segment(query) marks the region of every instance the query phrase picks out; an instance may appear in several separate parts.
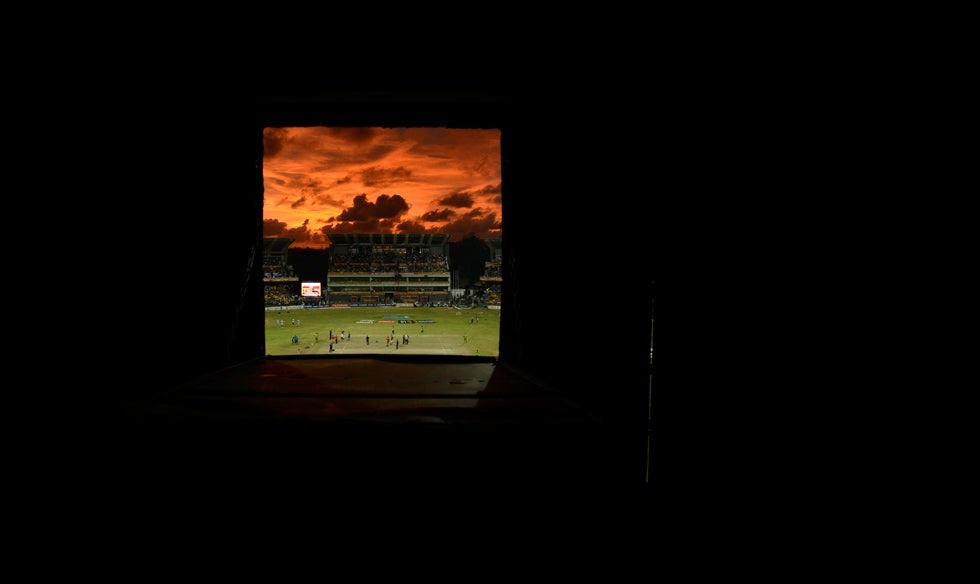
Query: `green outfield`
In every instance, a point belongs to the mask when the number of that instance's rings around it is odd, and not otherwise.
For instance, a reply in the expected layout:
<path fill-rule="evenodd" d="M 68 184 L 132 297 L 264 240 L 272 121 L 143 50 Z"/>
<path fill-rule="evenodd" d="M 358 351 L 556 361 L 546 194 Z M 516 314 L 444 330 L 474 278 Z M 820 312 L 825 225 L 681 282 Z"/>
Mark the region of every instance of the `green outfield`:
<path fill-rule="evenodd" d="M 396 308 L 392 307 L 364 308 L 335 307 L 322 309 L 304 309 L 300 308 L 266 310 L 265 325 L 266 354 L 271 356 L 323 354 L 338 355 L 348 354 L 399 355 L 459 355 L 489 357 L 499 357 L 500 310 L 486 309 L 424 308 Z M 330 332 L 337 338 L 343 331 L 344 339 L 331 342 Z M 408 335 L 409 343 L 403 343 L 403 335 Z"/>

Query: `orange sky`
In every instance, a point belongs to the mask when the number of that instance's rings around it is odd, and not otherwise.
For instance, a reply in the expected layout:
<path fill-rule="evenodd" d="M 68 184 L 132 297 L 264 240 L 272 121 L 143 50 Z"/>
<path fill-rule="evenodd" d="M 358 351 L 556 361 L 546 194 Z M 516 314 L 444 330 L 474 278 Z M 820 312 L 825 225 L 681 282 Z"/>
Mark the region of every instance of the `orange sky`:
<path fill-rule="evenodd" d="M 328 248 L 326 233 L 447 233 L 454 243 L 472 233 L 481 238 L 502 236 L 500 129 L 287 127 L 265 128 L 263 166 L 264 196 L 263 219 L 264 237 L 293 237 L 292 247 Z"/>

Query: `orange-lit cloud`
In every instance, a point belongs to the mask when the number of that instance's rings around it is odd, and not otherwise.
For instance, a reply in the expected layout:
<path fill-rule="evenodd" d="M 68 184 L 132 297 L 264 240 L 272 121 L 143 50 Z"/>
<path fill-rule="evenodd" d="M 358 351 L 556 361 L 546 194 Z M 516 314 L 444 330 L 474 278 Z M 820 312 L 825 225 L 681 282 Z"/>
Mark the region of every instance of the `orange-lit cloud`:
<path fill-rule="evenodd" d="M 295 238 L 294 247 L 328 248 L 328 233 L 448 233 L 452 242 L 473 234 L 482 238 L 501 236 L 501 176 L 500 131 L 495 129 L 286 127 L 264 129 L 263 180 L 264 184 L 263 227 L 265 236 Z"/>

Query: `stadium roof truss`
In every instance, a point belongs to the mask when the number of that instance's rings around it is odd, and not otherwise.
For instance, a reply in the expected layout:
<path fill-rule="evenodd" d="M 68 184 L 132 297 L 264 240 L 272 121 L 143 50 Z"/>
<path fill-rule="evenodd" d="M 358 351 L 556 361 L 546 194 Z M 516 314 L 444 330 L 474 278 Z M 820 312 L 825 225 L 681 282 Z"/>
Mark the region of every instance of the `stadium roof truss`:
<path fill-rule="evenodd" d="M 294 242 L 294 238 L 267 238 L 269 237 L 263 239 L 263 258 L 285 257 L 289 246 Z"/>
<path fill-rule="evenodd" d="M 353 245 L 442 245 L 448 241 L 449 234 L 430 234 L 410 233 L 406 234 L 386 233 L 360 233 L 356 234 L 327 234 L 332 244 Z"/>

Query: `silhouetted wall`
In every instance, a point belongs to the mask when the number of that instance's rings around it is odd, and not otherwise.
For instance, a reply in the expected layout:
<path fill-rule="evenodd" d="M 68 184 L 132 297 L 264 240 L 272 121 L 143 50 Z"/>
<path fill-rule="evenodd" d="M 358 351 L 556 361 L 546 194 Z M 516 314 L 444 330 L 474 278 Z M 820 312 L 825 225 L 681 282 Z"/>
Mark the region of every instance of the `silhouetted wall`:
<path fill-rule="evenodd" d="M 133 227 L 107 239 L 121 248 L 106 260 L 117 276 L 98 284 L 105 295 L 120 301 L 116 283 L 134 282 L 139 290 L 122 292 L 122 303 L 140 307 L 146 316 L 125 339 L 104 339 L 106 356 L 113 355 L 102 396 L 113 401 L 131 400 L 209 371 L 263 356 L 261 130 L 263 126 L 338 125 L 486 127 L 502 129 L 504 275 L 500 359 L 558 388 L 639 433 L 646 412 L 657 188 L 650 151 L 641 144 L 649 134 L 647 106 L 640 99 L 557 87 L 504 87 L 422 90 L 366 91 L 334 88 L 289 92 L 235 84 L 208 87 L 190 97 L 189 108 L 149 108 L 134 119 L 115 117 L 106 127 L 122 168 L 116 210 Z M 578 291 L 600 285 L 616 307 L 582 305 Z M 605 317 L 599 327 L 584 324 L 593 315 Z M 567 240 L 569 247 L 556 253 L 552 243 Z"/>

